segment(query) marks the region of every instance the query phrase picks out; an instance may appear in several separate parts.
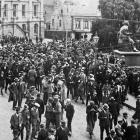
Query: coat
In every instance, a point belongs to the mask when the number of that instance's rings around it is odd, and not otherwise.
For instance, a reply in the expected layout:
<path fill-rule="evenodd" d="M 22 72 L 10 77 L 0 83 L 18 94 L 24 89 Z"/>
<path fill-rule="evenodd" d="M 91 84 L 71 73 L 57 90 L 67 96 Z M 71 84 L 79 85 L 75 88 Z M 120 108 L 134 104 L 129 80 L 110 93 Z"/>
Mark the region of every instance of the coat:
<path fill-rule="evenodd" d="M 34 101 L 40 105 L 40 107 L 38 109 L 40 115 L 44 113 L 44 103 L 42 99 L 37 98 L 37 99 Z"/>
<path fill-rule="evenodd" d="M 59 127 L 56 131 L 56 133 L 55 140 L 68 140 L 68 129 L 66 128 Z"/>
<path fill-rule="evenodd" d="M 48 132 L 44 129 L 41 129 L 38 134 L 38 136 L 37 140 L 47 140 L 48 136 Z"/>
<path fill-rule="evenodd" d="M 110 126 L 110 112 L 109 111 L 105 111 L 103 108 L 99 113 L 98 119 L 99 117 L 99 123 L 100 127 L 101 127 L 105 128 Z"/>
<path fill-rule="evenodd" d="M 125 136 L 126 140 L 137 140 L 137 128 L 136 127 L 132 125 L 133 126 L 128 126 L 126 129 Z"/>
<path fill-rule="evenodd" d="M 72 120 L 75 110 L 74 111 L 74 106 L 71 104 L 70 104 L 65 107 L 66 115 L 67 119 L 71 119 Z"/>
<path fill-rule="evenodd" d="M 19 130 L 22 123 L 22 118 L 20 114 L 18 114 L 18 117 L 16 114 L 16 113 L 12 115 L 10 120 L 11 128 L 11 129 L 15 130 Z"/>

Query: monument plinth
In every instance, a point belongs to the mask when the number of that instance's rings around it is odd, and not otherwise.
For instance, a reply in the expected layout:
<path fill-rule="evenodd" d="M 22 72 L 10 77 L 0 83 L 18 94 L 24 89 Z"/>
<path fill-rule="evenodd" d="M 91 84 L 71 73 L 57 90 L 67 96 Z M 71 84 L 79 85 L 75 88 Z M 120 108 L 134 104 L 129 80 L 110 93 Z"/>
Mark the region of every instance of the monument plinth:
<path fill-rule="evenodd" d="M 116 50 L 114 50 L 114 53 L 116 57 L 121 58 L 123 56 L 125 56 L 126 64 L 127 66 L 131 66 L 132 67 L 133 66 L 140 67 L 140 52 L 128 52 Z"/>

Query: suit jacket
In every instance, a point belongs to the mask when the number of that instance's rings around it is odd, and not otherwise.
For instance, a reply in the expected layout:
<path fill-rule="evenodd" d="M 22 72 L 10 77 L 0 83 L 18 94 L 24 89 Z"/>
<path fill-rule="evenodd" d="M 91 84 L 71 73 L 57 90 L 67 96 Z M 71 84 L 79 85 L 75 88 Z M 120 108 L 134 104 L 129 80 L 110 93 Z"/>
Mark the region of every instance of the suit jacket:
<path fill-rule="evenodd" d="M 121 126 L 124 131 L 126 131 L 128 124 L 127 119 L 126 122 L 123 118 L 123 122 Z"/>
<path fill-rule="evenodd" d="M 47 140 L 48 136 L 48 134 L 46 130 L 45 129 L 41 129 L 38 134 L 38 136 L 37 140 Z"/>
<path fill-rule="evenodd" d="M 61 127 L 59 127 L 56 131 L 56 133 L 55 140 L 68 140 L 68 129 L 66 128 L 61 129 L 63 128 Z"/>
<path fill-rule="evenodd" d="M 22 96 L 20 97 L 24 97 L 24 93 L 26 90 L 25 82 L 20 82 L 19 85 L 19 94 Z"/>
<path fill-rule="evenodd" d="M 74 112 L 74 107 L 71 103 L 69 106 L 68 104 L 65 108 L 66 112 L 66 116 L 68 119 L 72 119 L 75 111 Z"/>
<path fill-rule="evenodd" d="M 126 129 L 125 136 L 126 140 L 136 140 L 137 138 L 137 128 L 134 126 L 128 126 Z"/>
<path fill-rule="evenodd" d="M 44 103 L 42 99 L 38 99 L 38 98 L 34 101 L 36 102 L 41 106 L 38 108 L 39 112 L 39 114 L 43 114 L 44 112 Z"/>
<path fill-rule="evenodd" d="M 11 127 L 14 131 L 14 129 L 19 129 L 20 126 L 22 122 L 22 118 L 20 114 L 17 116 L 16 113 L 12 115 L 10 121 Z"/>

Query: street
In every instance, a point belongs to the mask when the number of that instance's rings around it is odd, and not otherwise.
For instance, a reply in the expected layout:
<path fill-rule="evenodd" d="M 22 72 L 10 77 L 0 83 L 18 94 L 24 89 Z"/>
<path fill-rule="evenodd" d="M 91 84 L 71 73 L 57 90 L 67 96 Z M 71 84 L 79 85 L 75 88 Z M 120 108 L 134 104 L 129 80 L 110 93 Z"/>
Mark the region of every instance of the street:
<path fill-rule="evenodd" d="M 80 102 L 76 103 L 73 102 L 75 108 L 75 112 L 72 124 L 72 137 L 71 135 L 70 140 L 87 140 L 89 139 L 89 135 L 86 131 L 86 106 L 84 105 L 79 101 Z M 15 112 L 12 109 L 12 102 L 8 103 L 8 95 L 3 95 L 5 96 L 0 96 L 0 130 L 0 140 L 12 140 L 12 132 L 10 128 L 10 119 L 11 115 Z M 100 139 L 100 135 L 99 122 L 98 119 L 95 125 L 94 134 L 92 139 L 94 140 L 98 140 Z M 122 117 L 122 113 L 126 111 L 128 114 L 129 119 L 128 119 L 130 124 L 130 122 L 131 118 L 134 113 L 134 111 L 127 109 L 129 108 L 123 107 L 120 112 L 120 117 Z M 43 115 L 42 122 L 43 123 L 45 123 L 45 119 Z M 64 116 L 64 120 L 66 120 L 65 118 Z M 65 117 L 65 114 L 64 115 Z"/>

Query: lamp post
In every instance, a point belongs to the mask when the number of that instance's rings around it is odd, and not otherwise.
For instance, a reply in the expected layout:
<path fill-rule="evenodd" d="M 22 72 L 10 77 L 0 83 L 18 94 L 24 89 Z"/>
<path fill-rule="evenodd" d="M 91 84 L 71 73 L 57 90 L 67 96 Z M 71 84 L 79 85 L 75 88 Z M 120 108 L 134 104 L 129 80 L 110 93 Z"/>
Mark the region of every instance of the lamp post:
<path fill-rule="evenodd" d="M 96 66 L 97 57 L 98 49 L 98 44 L 99 38 L 97 33 L 96 31 L 94 38 L 93 36 L 93 41 L 95 45 L 95 49 L 94 47 L 95 53 L 95 63 L 94 76 L 95 74 L 96 70 L 95 72 Z"/>

